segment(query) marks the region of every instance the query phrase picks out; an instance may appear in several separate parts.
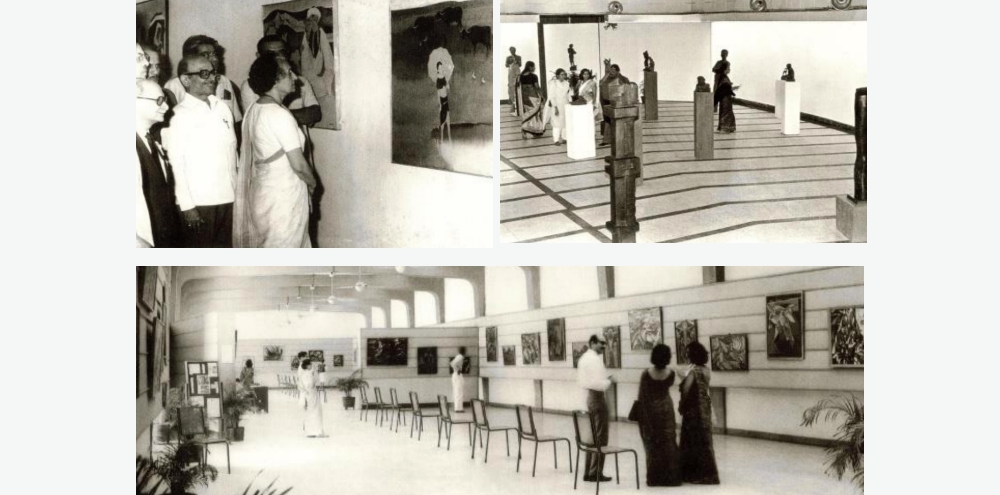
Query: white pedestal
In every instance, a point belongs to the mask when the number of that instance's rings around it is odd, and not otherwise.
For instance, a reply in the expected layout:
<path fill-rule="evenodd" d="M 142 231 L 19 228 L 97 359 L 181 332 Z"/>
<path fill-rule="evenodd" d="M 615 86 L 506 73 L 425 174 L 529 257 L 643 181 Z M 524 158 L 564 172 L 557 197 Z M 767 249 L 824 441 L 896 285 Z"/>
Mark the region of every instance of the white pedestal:
<path fill-rule="evenodd" d="M 564 109 L 566 117 L 566 130 L 567 152 L 568 157 L 575 160 L 596 158 L 595 125 L 592 105 L 566 105 Z"/>
<path fill-rule="evenodd" d="M 838 196 L 836 199 L 836 224 L 838 231 L 846 237 L 851 243 L 867 243 L 867 201 L 855 201 L 851 198 L 847 196 Z"/>
<path fill-rule="evenodd" d="M 775 101 L 775 112 L 778 120 L 782 122 L 782 134 L 787 135 L 796 135 L 800 134 L 801 88 L 798 82 L 788 82 L 780 80 L 776 82 Z"/>

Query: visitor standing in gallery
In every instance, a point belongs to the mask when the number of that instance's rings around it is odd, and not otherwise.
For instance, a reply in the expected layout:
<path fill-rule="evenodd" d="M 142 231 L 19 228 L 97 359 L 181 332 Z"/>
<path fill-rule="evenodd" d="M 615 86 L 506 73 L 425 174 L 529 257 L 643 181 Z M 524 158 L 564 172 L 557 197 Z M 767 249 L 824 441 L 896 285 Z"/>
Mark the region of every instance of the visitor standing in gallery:
<path fill-rule="evenodd" d="M 668 392 L 675 380 L 675 373 L 667 367 L 671 360 L 671 348 L 662 344 L 657 344 L 653 349 L 651 355 L 652 367 L 644 370 L 640 380 L 638 400 L 639 404 L 639 430 L 646 455 L 646 468 L 647 486 L 681 486 L 680 458 L 676 439 L 676 424 L 673 402 Z"/>
<path fill-rule="evenodd" d="M 522 96 L 522 103 L 523 109 L 521 130 L 522 128 L 522 135 L 526 140 L 529 136 L 534 137 L 540 137 L 544 134 L 546 123 L 545 124 L 539 81 L 538 77 L 535 73 L 535 62 L 530 61 L 526 63 L 525 68 L 520 77 L 520 84 Z"/>
<path fill-rule="evenodd" d="M 736 131 L 736 122 L 734 108 L 734 99 L 736 95 L 735 91 L 739 89 L 739 86 L 734 86 L 728 76 L 729 70 L 727 68 L 719 83 L 714 96 L 715 102 L 719 106 L 718 128 L 718 132 L 727 133 L 732 133 Z"/>
<path fill-rule="evenodd" d="M 566 71 L 560 68 L 556 71 L 555 76 L 549 83 L 548 93 L 549 97 L 547 106 L 553 130 L 553 141 L 556 146 L 566 144 L 563 133 L 566 127 L 566 106 L 569 102 L 571 89 L 567 77 Z"/>
<path fill-rule="evenodd" d="M 721 84 L 723 78 L 727 75 L 731 65 L 728 60 L 729 50 L 722 50 L 721 55 L 721 60 L 715 64 L 712 70 L 715 76 L 713 90 L 717 92 Z M 719 100 L 716 95 L 715 105 L 714 106 L 716 111 L 718 111 L 719 105 Z"/>
<path fill-rule="evenodd" d="M 597 84 L 593 77 L 592 70 L 584 68 L 580 73 L 580 82 L 578 91 L 580 96 L 586 100 L 593 108 L 594 116 L 595 121 L 600 120 L 602 111 L 597 102 Z"/>
<path fill-rule="evenodd" d="M 517 55 L 515 47 L 510 47 L 510 51 L 511 55 L 507 57 L 505 66 L 508 71 L 508 98 L 512 107 L 511 115 L 516 117 L 519 113 L 517 90 L 518 79 L 522 69 L 522 60 L 521 56 Z"/>
<path fill-rule="evenodd" d="M 460 346 L 458 355 L 451 361 L 450 366 L 452 370 L 452 381 L 454 404 L 454 408 L 456 413 L 464 412 L 464 384 L 463 369 L 465 360 L 466 348 Z"/>
<path fill-rule="evenodd" d="M 152 125 L 163 122 L 168 107 L 165 96 L 159 85 L 149 79 L 137 79 L 136 88 L 136 139 L 138 168 L 137 196 L 137 220 L 144 221 L 149 230 L 145 232 L 137 229 L 137 237 L 142 237 L 148 244 L 160 248 L 181 247 L 181 228 L 174 195 L 174 178 L 171 165 L 163 148 L 150 131 Z M 148 220 L 138 217 L 141 212 L 138 204 L 140 191 L 144 202 Z"/>
<path fill-rule="evenodd" d="M 322 407 L 319 400 L 318 381 L 315 373 L 313 373 L 311 360 L 307 358 L 302 361 L 301 367 L 303 372 L 300 374 L 301 388 L 303 394 L 304 400 L 299 402 L 304 404 L 305 417 L 304 418 L 304 428 L 306 435 L 310 438 L 325 437 L 323 426 L 322 411 Z"/>
<path fill-rule="evenodd" d="M 606 342 L 596 335 L 592 335 L 589 340 L 589 348 L 578 361 L 578 385 L 587 391 L 587 408 L 595 427 L 595 442 L 597 446 L 607 446 L 609 439 L 609 411 L 605 393 L 612 383 L 612 379 L 607 373 L 602 355 L 606 346 Z M 603 475 L 603 468 L 605 456 L 587 452 L 586 457 L 587 470 L 584 476 L 584 481 L 595 482 L 599 479 L 603 482 L 612 479 Z"/>
<path fill-rule="evenodd" d="M 712 429 L 710 386 L 711 372 L 707 367 L 708 353 L 705 347 L 698 342 L 693 342 L 686 347 L 691 365 L 690 369 L 680 385 L 680 394 L 679 411 L 682 417 L 680 448 L 682 476 L 684 482 L 696 484 L 720 484 L 714 453 Z"/>

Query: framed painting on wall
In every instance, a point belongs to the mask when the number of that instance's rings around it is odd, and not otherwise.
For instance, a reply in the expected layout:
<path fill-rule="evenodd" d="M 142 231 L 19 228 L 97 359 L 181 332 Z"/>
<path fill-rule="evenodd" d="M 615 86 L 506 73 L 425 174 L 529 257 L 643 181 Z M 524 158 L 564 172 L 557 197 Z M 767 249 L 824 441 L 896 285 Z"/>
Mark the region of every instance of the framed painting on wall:
<path fill-rule="evenodd" d="M 540 333 L 534 333 L 530 334 L 521 334 L 522 346 L 522 357 L 524 365 L 535 365 L 540 364 L 541 360 L 540 347 Z"/>
<path fill-rule="evenodd" d="M 344 356 L 342 355 L 333 355 L 332 357 L 333 363 L 333 367 L 344 367 Z"/>
<path fill-rule="evenodd" d="M 831 366 L 841 368 L 864 368 L 864 306 L 858 307 L 835 308 L 830 310 L 831 356 Z"/>
<path fill-rule="evenodd" d="M 604 360 L 606 368 L 611 369 L 621 369 L 621 354 L 620 327 L 614 326 L 612 327 L 605 327 L 603 330 L 603 335 L 607 345 L 605 349 Z"/>
<path fill-rule="evenodd" d="M 293 69 L 312 90 L 321 108 L 322 119 L 313 126 L 322 129 L 341 129 L 341 97 L 340 44 L 338 40 L 339 0 L 296 0 L 263 6 L 263 35 L 277 35 L 283 39 Z"/>
<path fill-rule="evenodd" d="M 472 361 L 471 357 L 466 356 L 463 361 L 462 368 L 462 374 L 467 375 L 471 374 L 472 365 Z"/>
<path fill-rule="evenodd" d="M 321 373 L 326 371 L 324 351 L 320 350 L 308 350 L 308 357 L 313 365 L 316 366 L 317 371 Z"/>
<path fill-rule="evenodd" d="M 265 345 L 263 348 L 263 361 L 283 361 L 283 346 L 277 345 Z"/>
<path fill-rule="evenodd" d="M 367 341 L 367 366 L 407 366 L 408 338 L 369 338 Z"/>
<path fill-rule="evenodd" d="M 516 366 L 516 346 L 502 346 L 503 362 L 504 366 Z"/>
<path fill-rule="evenodd" d="M 136 4 L 136 42 L 152 47 L 161 57 L 161 65 L 169 67 L 171 62 L 166 59 L 169 45 L 168 34 L 168 0 L 148 0 Z"/>
<path fill-rule="evenodd" d="M 711 357 L 711 362 L 712 370 L 719 371 L 749 371 L 749 359 L 748 338 L 747 334 L 738 334 L 734 335 L 714 336 L 710 337 Z"/>
<path fill-rule="evenodd" d="M 675 333 L 675 352 L 677 364 L 690 364 L 686 351 L 688 344 L 698 341 L 698 329 L 697 320 L 683 320 L 674 323 Z"/>
<path fill-rule="evenodd" d="M 804 294 L 800 292 L 766 297 L 767 356 L 771 359 L 804 359 Z"/>
<path fill-rule="evenodd" d="M 498 340 L 497 327 L 486 327 L 486 337 L 487 359 L 488 362 L 496 362 L 498 359 L 497 346 L 498 348 Z"/>
<path fill-rule="evenodd" d="M 582 356 L 589 348 L 588 342 L 572 342 L 572 351 L 573 367 L 576 368 L 578 367 L 578 361 Z"/>
<path fill-rule="evenodd" d="M 566 361 L 566 345 L 565 336 L 566 330 L 564 318 L 547 320 L 548 357 L 549 361 Z"/>
<path fill-rule="evenodd" d="M 642 309 L 629 311 L 628 315 L 630 332 L 631 350 L 651 350 L 657 344 L 662 343 L 662 312 L 660 307 Z"/>
<path fill-rule="evenodd" d="M 462 2 L 438 2 L 416 8 L 391 11 L 392 113 L 392 163 L 488 177 L 492 177 L 493 121 L 493 4 L 492 0 L 470 0 Z"/>
<path fill-rule="evenodd" d="M 154 310 L 158 267 L 138 267 L 139 269 L 137 273 L 139 281 L 138 292 L 140 301 L 145 308 L 151 311 Z"/>
<path fill-rule="evenodd" d="M 438 374 L 439 369 L 438 364 L 438 351 L 437 347 L 418 347 L 417 352 L 417 358 L 418 374 L 421 375 Z"/>

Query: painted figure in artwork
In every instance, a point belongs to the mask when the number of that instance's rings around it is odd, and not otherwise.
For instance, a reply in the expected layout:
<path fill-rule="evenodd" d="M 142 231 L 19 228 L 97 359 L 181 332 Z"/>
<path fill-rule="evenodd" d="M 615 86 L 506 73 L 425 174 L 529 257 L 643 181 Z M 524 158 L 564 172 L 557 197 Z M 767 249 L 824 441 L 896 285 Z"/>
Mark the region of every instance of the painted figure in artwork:
<path fill-rule="evenodd" d="M 326 34 L 320 26 L 322 16 L 320 10 L 312 7 L 307 13 L 305 25 L 305 34 L 302 39 L 302 45 L 300 51 L 300 67 L 302 74 L 309 82 L 317 99 L 333 93 L 334 81 L 334 55 Z"/>

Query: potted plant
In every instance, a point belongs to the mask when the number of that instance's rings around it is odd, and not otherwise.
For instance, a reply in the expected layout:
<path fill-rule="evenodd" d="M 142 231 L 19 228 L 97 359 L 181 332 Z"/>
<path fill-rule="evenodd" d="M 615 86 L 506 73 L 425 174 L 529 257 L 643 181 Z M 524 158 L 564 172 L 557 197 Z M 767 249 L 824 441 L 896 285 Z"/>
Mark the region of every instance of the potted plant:
<path fill-rule="evenodd" d="M 168 443 L 177 431 L 178 426 L 177 409 L 189 405 L 187 398 L 185 396 L 183 387 L 168 389 L 167 400 L 163 413 L 162 421 L 153 423 L 154 444 L 164 444 Z"/>
<path fill-rule="evenodd" d="M 158 475 L 154 462 L 140 455 L 136 455 L 136 478 L 137 495 L 155 495 L 160 492 L 164 481 Z"/>
<path fill-rule="evenodd" d="M 358 369 L 346 378 L 340 378 L 336 380 L 335 387 L 339 390 L 344 393 L 343 403 L 345 410 L 355 408 L 355 399 L 352 395 L 353 391 L 364 387 L 368 387 L 368 383 L 363 378 L 363 369 Z"/>
<path fill-rule="evenodd" d="M 835 474 L 840 481 L 849 468 L 854 474 L 852 480 L 863 493 L 864 489 L 864 404 L 854 395 L 849 396 L 836 396 L 824 399 L 808 409 L 803 414 L 802 426 L 811 426 L 820 421 L 836 421 L 843 414 L 843 421 L 838 425 L 833 444 L 826 448 L 827 458 L 827 474 Z"/>
<path fill-rule="evenodd" d="M 201 448 L 198 444 L 182 439 L 179 444 L 169 446 L 162 456 L 153 462 L 154 469 L 161 479 L 169 487 L 168 494 L 173 495 L 189 495 L 188 490 L 199 484 L 205 486 L 211 481 L 216 481 L 218 471 L 213 466 L 201 462 Z"/>
<path fill-rule="evenodd" d="M 244 437 L 244 428 L 240 426 L 240 422 L 243 416 L 249 412 L 253 412 L 258 409 L 256 396 L 252 390 L 233 384 L 229 384 L 229 386 L 224 388 L 222 404 L 224 417 L 226 425 L 226 433 L 228 438 L 233 441 L 243 441 Z"/>

